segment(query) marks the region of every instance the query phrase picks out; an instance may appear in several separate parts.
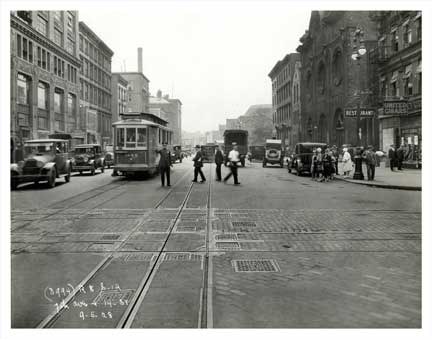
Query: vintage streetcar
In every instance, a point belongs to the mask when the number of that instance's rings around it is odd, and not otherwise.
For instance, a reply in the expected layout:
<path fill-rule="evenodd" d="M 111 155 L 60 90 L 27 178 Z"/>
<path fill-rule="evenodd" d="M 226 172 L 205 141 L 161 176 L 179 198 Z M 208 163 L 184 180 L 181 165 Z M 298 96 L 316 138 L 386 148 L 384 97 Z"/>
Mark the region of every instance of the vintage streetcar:
<path fill-rule="evenodd" d="M 37 184 L 42 181 L 46 181 L 48 186 L 52 188 L 55 186 L 57 178 L 64 177 L 66 182 L 70 182 L 71 172 L 71 161 L 69 158 L 69 141 L 64 139 L 39 139 L 37 140 L 29 140 L 24 143 L 24 160 L 11 164 L 11 188 L 16 189 L 19 184 L 27 182 L 33 182 Z"/>
<path fill-rule="evenodd" d="M 130 176 L 136 174 L 153 174 L 157 173 L 159 157 L 157 151 L 161 149 L 163 143 L 167 143 L 169 149 L 171 149 L 172 141 L 172 132 L 167 126 L 167 121 L 155 115 L 149 113 L 129 112 L 121 115 L 121 120 L 113 123 L 114 133 L 114 153 L 113 176 L 120 175 Z"/>

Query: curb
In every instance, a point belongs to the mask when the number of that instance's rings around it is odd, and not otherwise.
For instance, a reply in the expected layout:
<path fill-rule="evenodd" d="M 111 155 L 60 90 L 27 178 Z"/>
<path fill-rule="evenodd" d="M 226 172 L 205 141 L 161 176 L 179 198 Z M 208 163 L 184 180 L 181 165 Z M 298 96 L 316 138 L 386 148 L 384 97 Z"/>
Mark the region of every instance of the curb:
<path fill-rule="evenodd" d="M 408 190 L 409 191 L 422 191 L 422 187 L 412 186 L 403 186 L 387 184 L 383 184 L 375 183 L 368 181 L 364 182 L 360 180 L 358 181 L 352 179 L 348 179 L 340 178 L 336 177 L 337 180 L 341 180 L 347 182 L 360 185 L 374 187 L 388 189 Z"/>

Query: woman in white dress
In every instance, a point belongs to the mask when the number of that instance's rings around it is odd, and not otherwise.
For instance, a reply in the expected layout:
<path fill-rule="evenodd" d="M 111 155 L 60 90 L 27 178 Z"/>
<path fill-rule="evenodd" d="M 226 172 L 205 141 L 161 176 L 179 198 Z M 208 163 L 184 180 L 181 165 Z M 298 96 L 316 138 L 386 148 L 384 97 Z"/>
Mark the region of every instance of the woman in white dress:
<path fill-rule="evenodd" d="M 342 160 L 343 164 L 342 168 L 344 173 L 344 178 L 348 178 L 349 177 L 353 167 L 353 163 L 352 162 L 350 153 L 349 153 L 347 148 L 344 148 L 343 151 L 344 152 Z"/>

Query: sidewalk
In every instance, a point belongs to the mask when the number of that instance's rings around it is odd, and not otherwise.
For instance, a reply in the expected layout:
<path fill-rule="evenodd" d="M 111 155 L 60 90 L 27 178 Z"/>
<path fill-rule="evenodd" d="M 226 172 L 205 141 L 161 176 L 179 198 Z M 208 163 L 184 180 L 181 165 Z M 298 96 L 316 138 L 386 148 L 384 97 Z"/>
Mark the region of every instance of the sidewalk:
<path fill-rule="evenodd" d="M 381 161 L 381 166 L 375 168 L 375 178 L 372 182 L 367 180 L 367 174 L 366 165 L 363 163 L 363 170 L 364 180 L 356 180 L 352 179 L 354 173 L 354 169 L 351 173 L 350 178 L 346 179 L 341 175 L 337 176 L 338 179 L 357 184 L 367 185 L 375 187 L 394 189 L 421 191 L 421 176 L 422 170 L 416 169 L 404 169 L 400 171 L 395 170 L 391 171 L 389 167 L 385 167 L 385 163 Z M 343 175 L 342 168 L 342 163 L 339 163 L 339 173 Z"/>

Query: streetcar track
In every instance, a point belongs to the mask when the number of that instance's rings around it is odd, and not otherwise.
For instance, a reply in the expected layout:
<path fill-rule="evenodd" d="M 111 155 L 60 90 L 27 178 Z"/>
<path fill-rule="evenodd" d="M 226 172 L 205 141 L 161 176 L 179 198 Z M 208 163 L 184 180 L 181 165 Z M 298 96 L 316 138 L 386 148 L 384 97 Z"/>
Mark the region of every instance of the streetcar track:
<path fill-rule="evenodd" d="M 36 328 L 43 328 L 52 327 L 73 299 L 80 294 L 80 287 L 84 286 L 104 268 L 108 266 L 112 259 L 114 254 L 121 253 L 120 248 L 110 251 L 86 251 L 85 253 L 108 253 L 87 275 L 63 301 L 62 305 L 60 305 L 59 309 L 53 311 L 38 324 Z M 176 215 L 176 217 L 170 228 L 163 245 L 159 252 L 154 264 L 151 269 L 149 277 L 151 277 L 151 273 L 154 269 L 156 264 L 161 257 L 163 251 L 175 224 L 188 200 L 192 189 L 193 184 L 191 182 L 186 196 Z M 182 183 L 185 178 L 189 175 L 189 171 L 187 171 L 172 188 L 158 201 L 153 209 L 159 208 L 166 199 L 173 193 L 174 189 Z M 121 241 L 121 243 L 126 243 L 141 225 L 144 215 L 129 233 L 125 240 Z M 70 206 L 67 207 L 38 220 L 42 220 L 48 217 L 70 208 Z M 126 309 L 121 319 L 126 318 L 125 320 L 129 319 L 131 313 L 127 313 Z M 106 202 L 105 201 L 100 204 L 94 206 L 88 210 L 84 211 L 85 214 Z M 76 198 L 79 194 L 75 196 L 64 200 Z M 112 189 L 110 189 L 96 195 L 102 194 Z M 76 253 L 78 252 L 68 251 L 68 253 Z M 57 252 L 43 252 L 46 253 L 59 253 Z M 141 289 L 139 295 L 141 295 L 143 291 Z M 122 191 L 119 195 L 126 193 Z M 124 185 L 117 185 L 115 188 Z M 83 200 L 77 203 L 85 201 Z M 143 287 L 145 289 L 145 283 Z M 122 324 L 120 320 L 119 324 Z"/>

